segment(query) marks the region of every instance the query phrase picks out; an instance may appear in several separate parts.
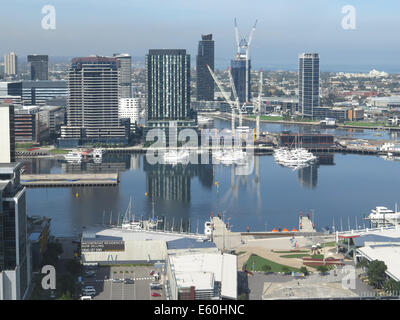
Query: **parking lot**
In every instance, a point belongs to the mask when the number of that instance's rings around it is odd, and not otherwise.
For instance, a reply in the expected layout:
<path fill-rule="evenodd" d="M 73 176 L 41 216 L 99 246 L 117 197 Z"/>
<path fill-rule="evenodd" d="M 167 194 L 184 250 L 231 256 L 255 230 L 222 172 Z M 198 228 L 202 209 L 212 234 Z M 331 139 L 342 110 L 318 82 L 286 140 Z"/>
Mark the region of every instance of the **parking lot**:
<path fill-rule="evenodd" d="M 95 300 L 165 300 L 165 290 L 163 284 L 161 290 L 151 290 L 149 285 L 153 282 L 163 283 L 162 275 L 159 281 L 155 280 L 154 276 L 150 275 L 151 270 L 157 271 L 161 276 L 161 270 L 158 270 L 150 266 L 102 266 L 102 267 L 91 269 L 96 272 L 94 276 L 88 277 L 83 276 L 83 286 L 93 286 L 96 291 L 96 295 L 92 298 Z M 157 297 L 151 295 L 158 292 L 161 296 Z M 134 281 L 129 281 L 126 283 L 125 279 L 131 279 Z"/>

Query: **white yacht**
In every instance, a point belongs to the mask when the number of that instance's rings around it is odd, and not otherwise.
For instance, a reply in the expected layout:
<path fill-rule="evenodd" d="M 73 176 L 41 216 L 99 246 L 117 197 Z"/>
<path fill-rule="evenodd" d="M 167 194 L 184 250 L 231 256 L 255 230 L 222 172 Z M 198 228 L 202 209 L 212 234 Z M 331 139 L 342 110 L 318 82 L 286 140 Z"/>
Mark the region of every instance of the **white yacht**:
<path fill-rule="evenodd" d="M 102 162 L 102 158 L 104 153 L 105 153 L 104 149 L 100 148 L 96 148 L 98 149 L 94 149 L 92 153 L 93 158 L 94 162 L 99 163 L 97 162 Z"/>
<path fill-rule="evenodd" d="M 167 150 L 163 155 L 163 163 L 166 164 L 176 164 L 184 162 L 187 162 L 190 155 L 189 151 L 187 150 L 179 150 L 181 151 L 173 150 Z"/>
<path fill-rule="evenodd" d="M 64 156 L 66 161 L 71 162 L 81 162 L 83 157 L 81 152 L 70 152 Z"/>
<path fill-rule="evenodd" d="M 284 147 L 274 150 L 274 158 L 277 163 L 283 166 L 292 168 L 297 169 L 308 166 L 315 162 L 318 158 L 312 154 L 312 153 L 303 148 L 297 148 L 291 149 Z"/>
<path fill-rule="evenodd" d="M 212 152 L 212 156 L 215 161 L 218 162 L 222 163 L 223 165 L 242 164 L 246 163 L 247 159 L 247 153 L 243 151 L 240 149 L 235 149 L 231 148 L 233 149 L 225 149 L 215 150 Z"/>
<path fill-rule="evenodd" d="M 378 226 L 387 225 L 398 225 L 400 222 L 400 212 L 397 211 L 397 207 L 395 211 L 391 210 L 386 207 L 382 206 L 377 206 L 375 209 L 371 210 L 371 212 L 368 217 L 367 220 L 369 220 L 374 224 Z"/>

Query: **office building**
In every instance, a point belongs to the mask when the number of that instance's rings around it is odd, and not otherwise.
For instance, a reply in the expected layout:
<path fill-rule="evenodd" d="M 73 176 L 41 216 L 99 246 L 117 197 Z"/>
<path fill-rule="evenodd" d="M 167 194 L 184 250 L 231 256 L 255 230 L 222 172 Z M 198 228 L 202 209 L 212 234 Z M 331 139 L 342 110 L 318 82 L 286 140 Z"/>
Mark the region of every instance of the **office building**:
<path fill-rule="evenodd" d="M 242 57 L 238 55 L 231 61 L 231 72 L 233 80 L 239 101 L 242 105 L 245 102 L 251 102 L 251 60 Z M 246 68 L 248 68 L 247 79 L 247 85 L 246 82 Z M 247 87 L 247 93 L 246 90 L 246 85 Z"/>
<path fill-rule="evenodd" d="M 31 80 L 48 80 L 48 55 L 39 55 L 35 54 L 33 55 L 28 55 L 27 59 L 30 64 L 30 68 Z"/>
<path fill-rule="evenodd" d="M 128 54 L 113 54 L 114 58 L 116 58 L 119 64 L 119 98 L 131 98 L 132 96 L 131 73 L 131 56 Z"/>
<path fill-rule="evenodd" d="M 0 159 L 0 163 L 9 163 L 15 161 L 15 144 L 14 121 L 14 106 L 6 104 L 0 103 Z"/>
<path fill-rule="evenodd" d="M 207 67 L 207 64 L 214 72 L 214 42 L 212 39 L 212 33 L 207 35 L 201 35 L 202 39 L 198 45 L 198 53 L 196 59 L 196 69 L 197 91 L 197 101 L 214 101 L 214 81 Z"/>
<path fill-rule="evenodd" d="M 15 138 L 16 142 L 24 142 L 39 143 L 43 141 L 48 140 L 50 134 L 49 125 L 49 121 L 48 116 L 46 111 L 41 111 L 39 106 L 23 106 L 25 107 L 15 108 L 14 115 Z"/>
<path fill-rule="evenodd" d="M 140 113 L 141 107 L 139 98 L 123 98 L 119 99 L 119 108 L 118 112 L 119 116 L 119 119 L 130 119 L 130 121 L 131 131 L 135 131 L 135 129 L 139 123 L 140 119 Z"/>
<path fill-rule="evenodd" d="M 313 108 L 319 106 L 319 87 L 320 67 L 320 63 L 319 54 L 315 53 L 304 53 L 299 56 L 299 71 L 298 75 L 299 93 L 299 111 L 303 117 L 308 118 L 313 118 Z"/>
<path fill-rule="evenodd" d="M 20 185 L 20 171 L 22 168 L 22 163 L 17 163 L 13 162 L 8 164 L 0 163 L 0 300 L 20 300 L 26 297 L 31 279 L 31 266 L 29 246 L 27 239 L 26 197 L 25 188 Z"/>
<path fill-rule="evenodd" d="M 7 75 L 17 75 L 18 73 L 18 63 L 16 54 L 13 52 L 10 53 L 5 55 L 4 56 L 4 73 Z"/>
<path fill-rule="evenodd" d="M 146 56 L 146 99 L 147 121 L 145 131 L 145 135 L 151 128 L 168 129 L 170 125 L 176 127 L 174 134 L 183 128 L 196 128 L 196 113 L 190 108 L 190 55 L 186 54 L 186 50 L 182 49 L 152 49 Z M 164 131 L 168 141 L 169 130 Z"/>
<path fill-rule="evenodd" d="M 73 58 L 71 66 L 68 72 L 67 83 L 67 91 L 68 89 L 66 114 L 67 120 L 67 125 L 61 127 L 61 137 L 58 144 L 63 147 L 71 147 L 86 144 L 101 143 L 110 144 L 127 143 L 126 127 L 120 125 L 118 114 L 118 62 L 115 58 L 95 56 L 93 57 Z"/>
<path fill-rule="evenodd" d="M 9 96 L 13 96 L 20 97 L 22 105 L 37 105 L 54 104 L 54 100 L 60 101 L 64 101 L 64 107 L 66 102 L 67 90 L 67 85 L 66 81 L 62 80 L 51 81 L 49 80 L 34 81 L 30 80 L 21 80 L 23 81 L 11 82 L 7 83 L 7 92 Z"/>

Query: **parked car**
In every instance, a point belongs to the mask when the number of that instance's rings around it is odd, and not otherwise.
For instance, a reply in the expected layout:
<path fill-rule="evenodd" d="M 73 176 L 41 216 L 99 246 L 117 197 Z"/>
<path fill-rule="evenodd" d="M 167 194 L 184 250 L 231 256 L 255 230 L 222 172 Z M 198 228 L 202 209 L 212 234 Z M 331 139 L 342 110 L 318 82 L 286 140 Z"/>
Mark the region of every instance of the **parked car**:
<path fill-rule="evenodd" d="M 159 297 L 162 295 L 156 292 L 153 292 L 151 295 L 154 297 Z"/>
<path fill-rule="evenodd" d="M 150 270 L 150 275 L 153 276 L 156 271 L 152 270 L 151 272 Z"/>
<path fill-rule="evenodd" d="M 118 278 L 114 279 L 112 279 L 112 282 L 117 283 L 123 283 L 123 280 Z"/>
<path fill-rule="evenodd" d="M 124 278 L 124 283 L 127 284 L 134 284 L 134 280 L 130 278 L 126 278 L 125 280 Z"/>
<path fill-rule="evenodd" d="M 85 271 L 85 276 L 88 277 L 92 277 L 96 275 L 96 272 L 94 271 L 87 271 L 86 273 Z"/>

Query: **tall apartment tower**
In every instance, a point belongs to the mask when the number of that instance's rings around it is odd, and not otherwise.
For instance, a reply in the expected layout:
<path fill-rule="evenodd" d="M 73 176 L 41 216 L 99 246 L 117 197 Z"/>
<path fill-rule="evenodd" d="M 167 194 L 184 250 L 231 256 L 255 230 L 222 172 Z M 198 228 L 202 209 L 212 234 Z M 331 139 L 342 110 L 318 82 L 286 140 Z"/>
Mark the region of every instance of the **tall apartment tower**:
<path fill-rule="evenodd" d="M 27 238 L 26 201 L 25 188 L 20 185 L 20 172 L 22 168 L 22 163 L 14 163 L 0 163 L 0 300 L 20 300 L 26 297 L 31 279 L 29 245 Z"/>
<path fill-rule="evenodd" d="M 6 104 L 0 103 L 0 163 L 9 163 L 15 161 L 15 138 L 14 115 L 14 106 Z"/>
<path fill-rule="evenodd" d="M 132 96 L 131 73 L 131 56 L 128 54 L 121 54 L 117 53 L 119 54 L 114 54 L 113 57 L 116 58 L 119 63 L 119 98 L 131 98 Z"/>
<path fill-rule="evenodd" d="M 207 67 L 207 64 L 214 72 L 214 40 L 212 40 L 212 34 L 208 34 L 206 35 L 201 35 L 202 39 L 199 43 L 198 48 L 198 53 L 196 59 L 196 65 L 197 87 L 197 101 L 203 100 L 208 101 L 214 101 L 214 81 Z"/>
<path fill-rule="evenodd" d="M 118 62 L 115 58 L 107 57 L 95 56 L 93 57 L 82 57 L 72 59 L 71 67 L 68 72 L 67 81 L 67 106 L 66 110 L 67 124 L 61 128 L 61 134 L 60 145 L 65 146 L 75 146 L 80 144 L 101 142 L 110 143 L 122 143 L 126 142 L 125 127 L 119 126 L 118 109 Z"/>
<path fill-rule="evenodd" d="M 233 80 L 239 101 L 241 104 L 245 102 L 249 102 L 251 99 L 251 60 L 242 57 L 237 54 L 231 62 L 231 72 Z M 247 79 L 248 87 L 246 93 L 246 69 L 248 67 Z M 246 63 L 248 66 L 246 67 Z"/>
<path fill-rule="evenodd" d="M 319 88 L 320 66 L 320 61 L 319 54 L 315 53 L 304 53 L 299 56 L 299 71 L 298 76 L 299 78 L 298 82 L 299 86 L 299 111 L 303 117 L 309 118 L 313 119 L 313 108 L 319 106 Z"/>
<path fill-rule="evenodd" d="M 48 80 L 48 55 L 39 55 L 35 54 L 33 55 L 28 55 L 27 59 L 30 64 L 31 81 L 32 80 Z"/>
<path fill-rule="evenodd" d="M 146 131 L 154 127 L 161 128 L 168 128 L 172 121 L 177 128 L 195 127 L 197 121 L 195 112 L 190 108 L 190 55 L 186 54 L 186 50 L 182 49 L 151 49 L 146 56 L 146 104 L 147 116 Z"/>
<path fill-rule="evenodd" d="M 18 69 L 17 65 L 18 63 L 16 54 L 13 52 L 10 53 L 5 55 L 4 56 L 4 73 L 7 75 L 15 75 L 18 73 Z"/>

